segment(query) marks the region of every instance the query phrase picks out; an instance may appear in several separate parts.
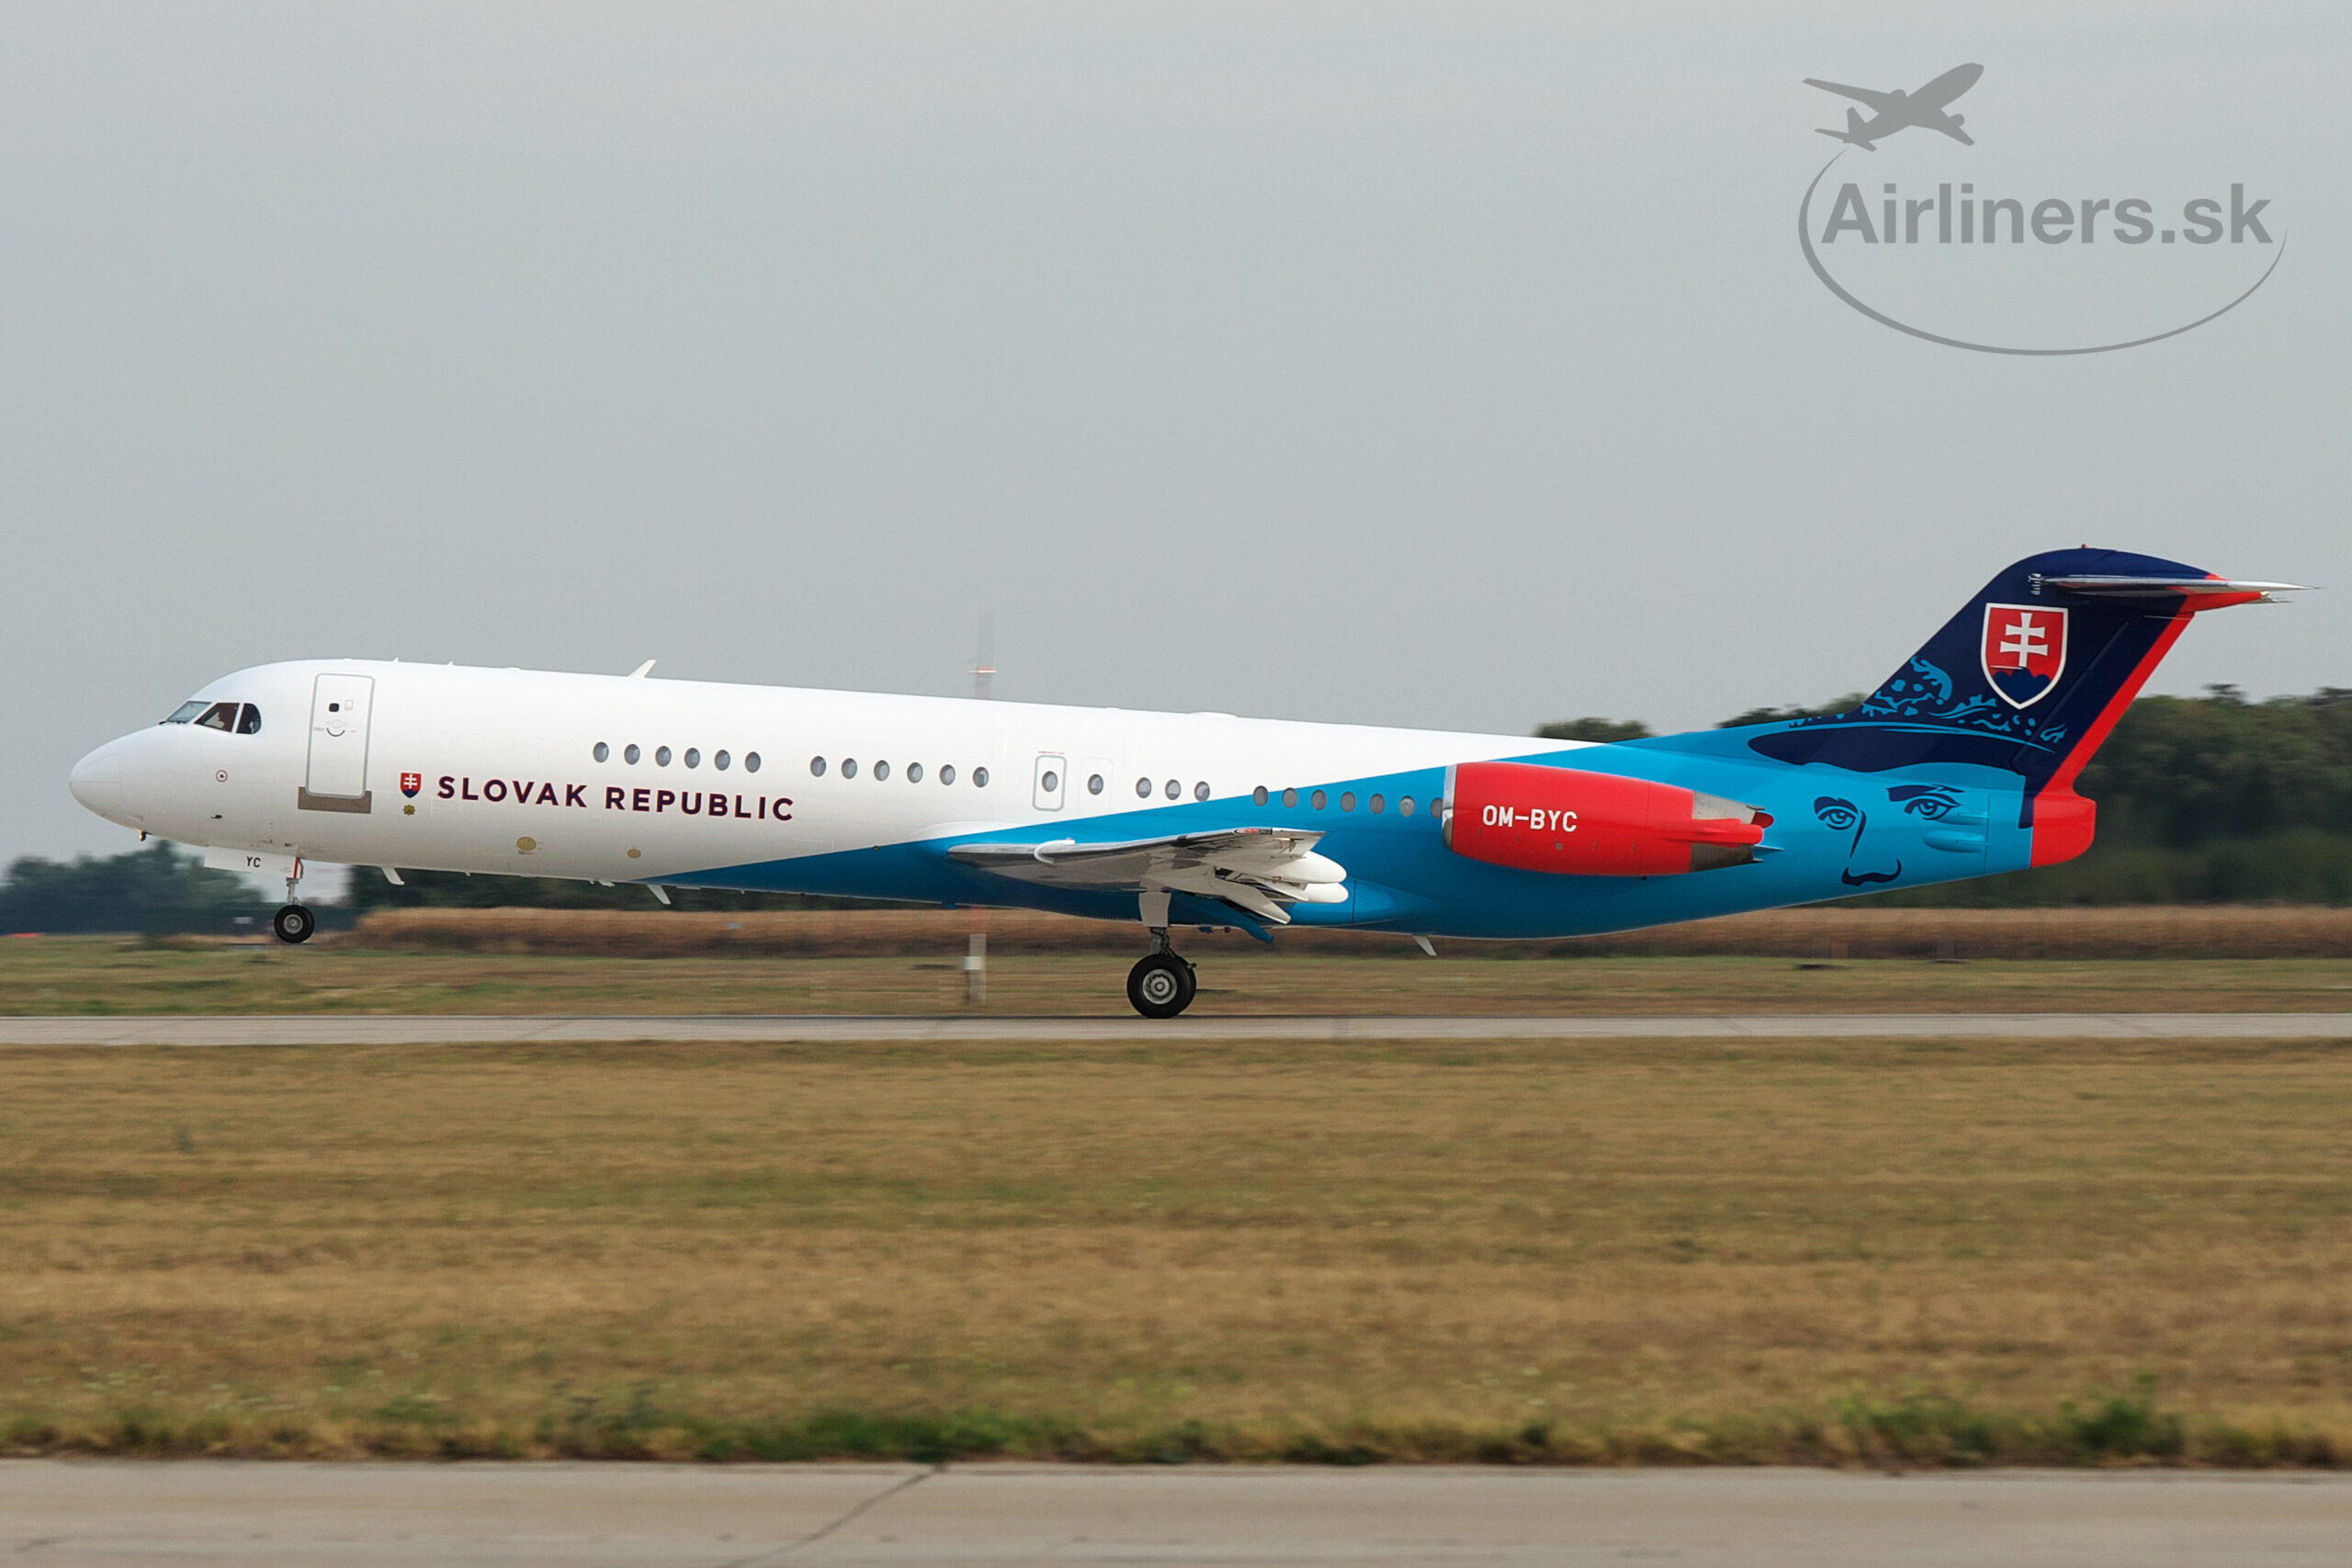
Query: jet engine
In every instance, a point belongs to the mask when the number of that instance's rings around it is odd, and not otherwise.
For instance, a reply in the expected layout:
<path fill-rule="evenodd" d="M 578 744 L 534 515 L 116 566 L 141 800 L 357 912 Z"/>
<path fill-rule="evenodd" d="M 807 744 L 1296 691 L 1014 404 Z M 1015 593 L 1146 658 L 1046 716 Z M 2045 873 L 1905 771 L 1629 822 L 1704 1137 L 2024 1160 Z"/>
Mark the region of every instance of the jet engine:
<path fill-rule="evenodd" d="M 1526 870 L 1575 875 L 1636 876 L 1680 874 L 1750 863 L 1771 817 L 1749 806 L 1671 784 L 1578 770 L 1507 761 L 1461 763 L 1448 770 L 1442 834 L 1448 848 L 1471 859 Z"/>

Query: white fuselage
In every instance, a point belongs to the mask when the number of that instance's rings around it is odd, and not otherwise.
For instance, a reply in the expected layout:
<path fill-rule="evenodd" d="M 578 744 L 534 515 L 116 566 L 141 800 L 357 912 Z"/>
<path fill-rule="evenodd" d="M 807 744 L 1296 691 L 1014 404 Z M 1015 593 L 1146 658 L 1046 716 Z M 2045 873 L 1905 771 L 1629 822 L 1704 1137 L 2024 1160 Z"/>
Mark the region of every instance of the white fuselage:
<path fill-rule="evenodd" d="M 1562 747 L 1522 738 L 967 700 L 390 662 L 331 660 L 256 666 L 209 684 L 196 701 L 253 705 L 259 728 L 244 734 L 188 722 L 153 725 L 94 751 L 74 772 L 74 791 L 89 807 L 123 825 L 275 867 L 282 857 L 396 867 L 650 883 L 735 867 L 1091 818 L 1352 778 L 1442 769 L 1457 760 Z"/>

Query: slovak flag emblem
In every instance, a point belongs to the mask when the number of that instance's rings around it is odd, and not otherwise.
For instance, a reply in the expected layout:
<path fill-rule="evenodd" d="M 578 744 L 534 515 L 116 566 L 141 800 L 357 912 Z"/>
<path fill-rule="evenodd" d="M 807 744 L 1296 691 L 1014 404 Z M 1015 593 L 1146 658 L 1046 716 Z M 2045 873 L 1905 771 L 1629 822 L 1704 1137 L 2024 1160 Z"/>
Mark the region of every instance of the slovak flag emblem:
<path fill-rule="evenodd" d="M 1984 672 L 1995 694 L 2012 707 L 2023 709 L 2041 700 L 2053 689 L 2065 669 L 2068 612 L 2063 608 L 1986 604 L 1981 656 Z"/>
<path fill-rule="evenodd" d="M 420 793 L 422 786 L 422 775 L 417 773 L 405 772 L 401 774 L 400 785 L 402 795 L 413 798 Z"/>

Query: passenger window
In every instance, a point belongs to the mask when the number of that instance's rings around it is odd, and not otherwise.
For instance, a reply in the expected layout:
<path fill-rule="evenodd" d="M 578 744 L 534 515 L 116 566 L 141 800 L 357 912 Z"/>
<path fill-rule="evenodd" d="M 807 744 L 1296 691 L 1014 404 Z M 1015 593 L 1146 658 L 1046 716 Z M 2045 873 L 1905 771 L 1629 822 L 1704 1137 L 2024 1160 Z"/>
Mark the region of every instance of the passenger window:
<path fill-rule="evenodd" d="M 170 724 L 187 724 L 191 722 L 208 707 L 207 704 L 199 700 L 186 703 L 174 711 L 164 722 Z"/>
<path fill-rule="evenodd" d="M 1374 794 L 1369 796 L 1368 807 L 1371 813 L 1376 816 L 1384 813 L 1385 805 L 1384 797 L 1378 794 Z"/>
<path fill-rule="evenodd" d="M 878 761 L 873 764 L 873 775 L 876 781 L 885 781 L 890 776 L 890 764 L 886 761 Z"/>
<path fill-rule="evenodd" d="M 1166 781 L 1164 792 L 1167 798 L 1170 800 L 1174 800 L 1180 797 L 1182 791 L 1181 782 L 1175 779 Z"/>
<path fill-rule="evenodd" d="M 1298 792 L 1294 788 L 1286 788 L 1282 794 L 1282 803 L 1285 808 L 1295 808 L 1298 804 Z"/>
<path fill-rule="evenodd" d="M 821 756 L 811 757 L 809 764 L 810 773 L 814 776 L 822 777 L 827 771 L 827 760 Z"/>
<path fill-rule="evenodd" d="M 984 765 L 973 769 L 972 782 L 975 787 L 985 788 L 989 781 L 989 772 Z"/>
<path fill-rule="evenodd" d="M 1318 789 L 1312 792 L 1310 798 L 1310 805 L 1314 810 L 1320 811 L 1326 808 L 1327 801 L 1327 795 L 1325 791 Z"/>
<path fill-rule="evenodd" d="M 631 765 L 638 763 L 640 759 L 641 753 L 639 747 L 634 742 L 625 746 L 623 755 L 625 762 Z"/>
<path fill-rule="evenodd" d="M 956 771 L 953 764 L 944 765 L 940 770 L 940 781 L 943 785 L 952 785 L 956 782 Z"/>
<path fill-rule="evenodd" d="M 598 763 L 605 762 L 610 757 L 610 749 L 607 743 L 599 740 L 593 748 L 593 758 Z"/>
<path fill-rule="evenodd" d="M 907 773 L 907 778 L 909 783 L 920 783 L 923 777 L 924 772 L 923 765 L 919 762 L 908 764 Z"/>
<path fill-rule="evenodd" d="M 731 764 L 732 760 L 729 752 L 723 749 L 714 753 L 713 765 L 719 771 L 727 771 Z"/>
<path fill-rule="evenodd" d="M 662 746 L 655 751 L 655 761 L 657 765 L 665 767 L 671 763 L 673 754 L 671 749 L 666 746 Z"/>
<path fill-rule="evenodd" d="M 1356 798 L 1353 793 L 1351 791 L 1342 793 L 1340 798 L 1340 807 L 1342 812 L 1352 812 L 1355 807 Z"/>
<path fill-rule="evenodd" d="M 1195 801 L 1206 802 L 1209 798 L 1212 792 L 1209 785 L 1205 781 L 1195 784 L 1193 794 Z"/>
<path fill-rule="evenodd" d="M 236 732 L 243 735 L 258 734 L 261 730 L 262 723 L 260 711 L 255 705 L 246 704 L 242 707 Z"/>
<path fill-rule="evenodd" d="M 761 759 L 760 754 L 754 751 L 747 754 L 744 760 L 744 765 L 747 772 L 757 773 L 761 767 Z"/>
<path fill-rule="evenodd" d="M 842 776 L 847 779 L 853 779 L 857 776 L 858 765 L 854 759 L 844 759 L 841 765 Z"/>
<path fill-rule="evenodd" d="M 701 754 L 697 749 L 690 748 L 684 752 L 683 760 L 686 767 L 690 769 L 697 768 L 701 761 Z"/>
<path fill-rule="evenodd" d="M 1152 788 L 1151 782 L 1147 778 L 1138 778 L 1136 784 L 1136 793 L 1138 798 L 1148 798 L 1151 794 Z"/>
<path fill-rule="evenodd" d="M 1270 792 L 1266 786 L 1261 785 L 1254 788 L 1252 795 L 1253 803 L 1257 806 L 1261 807 L 1268 805 L 1270 797 Z"/>
<path fill-rule="evenodd" d="M 1398 805 L 1400 815 L 1409 818 L 1415 814 L 1416 803 L 1413 797 L 1408 795 L 1400 798 Z"/>
<path fill-rule="evenodd" d="M 1098 773 L 1090 776 L 1087 783 L 1087 789 L 1090 795 L 1099 795 L 1103 793 L 1105 782 L 1102 776 Z"/>
<path fill-rule="evenodd" d="M 233 731 L 239 705 L 232 703 L 217 703 L 212 705 L 195 721 L 198 726 L 226 732 Z"/>

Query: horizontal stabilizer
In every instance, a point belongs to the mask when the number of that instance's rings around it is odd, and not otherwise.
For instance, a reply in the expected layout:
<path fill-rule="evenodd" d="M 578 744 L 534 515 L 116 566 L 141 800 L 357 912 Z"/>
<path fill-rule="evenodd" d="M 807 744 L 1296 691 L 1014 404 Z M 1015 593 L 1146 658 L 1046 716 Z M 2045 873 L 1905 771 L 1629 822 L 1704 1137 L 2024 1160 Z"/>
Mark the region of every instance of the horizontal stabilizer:
<path fill-rule="evenodd" d="M 2281 603 L 2273 596 L 2281 592 L 2308 591 L 2305 585 L 2209 577 L 2171 577 L 2084 574 L 2041 578 L 2043 585 L 2086 596 L 2110 598 L 2157 598 L 2175 593 L 2188 598 L 2191 609 L 2219 606 L 2198 604 L 2197 600 L 2226 595 L 2235 602 Z"/>

